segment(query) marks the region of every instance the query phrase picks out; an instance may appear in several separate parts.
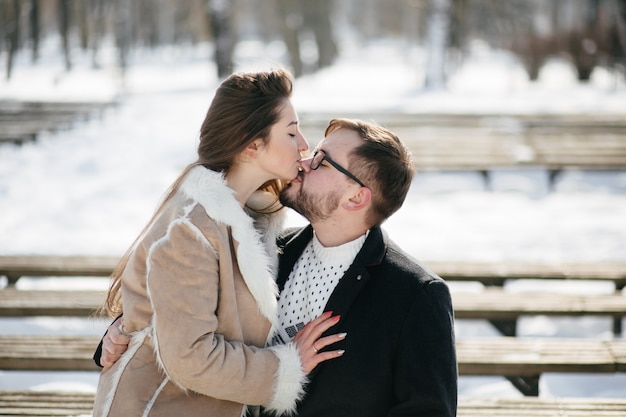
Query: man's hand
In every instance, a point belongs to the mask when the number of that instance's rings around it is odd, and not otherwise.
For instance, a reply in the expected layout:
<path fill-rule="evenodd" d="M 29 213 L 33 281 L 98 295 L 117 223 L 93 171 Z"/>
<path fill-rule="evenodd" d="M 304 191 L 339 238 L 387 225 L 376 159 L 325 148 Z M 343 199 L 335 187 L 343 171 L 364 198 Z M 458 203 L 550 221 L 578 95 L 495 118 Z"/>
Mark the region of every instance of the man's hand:
<path fill-rule="evenodd" d="M 100 359 L 100 363 L 104 368 L 108 368 L 118 361 L 122 354 L 128 349 L 128 345 L 130 341 L 130 336 L 123 331 L 123 317 L 120 317 L 110 325 L 102 341 L 102 355 Z"/>

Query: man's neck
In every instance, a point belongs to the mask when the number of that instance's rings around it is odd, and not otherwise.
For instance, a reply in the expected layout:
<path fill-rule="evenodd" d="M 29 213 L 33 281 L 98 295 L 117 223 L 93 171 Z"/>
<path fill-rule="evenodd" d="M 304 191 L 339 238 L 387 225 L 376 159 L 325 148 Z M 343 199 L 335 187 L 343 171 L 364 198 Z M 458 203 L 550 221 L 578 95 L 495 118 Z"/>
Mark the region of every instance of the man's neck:
<path fill-rule="evenodd" d="M 367 226 L 353 227 L 346 227 L 346 225 L 337 224 L 333 222 L 323 222 L 311 222 L 312 226 L 318 240 L 325 247 L 332 247 L 342 245 L 352 241 L 365 234 L 368 230 Z"/>

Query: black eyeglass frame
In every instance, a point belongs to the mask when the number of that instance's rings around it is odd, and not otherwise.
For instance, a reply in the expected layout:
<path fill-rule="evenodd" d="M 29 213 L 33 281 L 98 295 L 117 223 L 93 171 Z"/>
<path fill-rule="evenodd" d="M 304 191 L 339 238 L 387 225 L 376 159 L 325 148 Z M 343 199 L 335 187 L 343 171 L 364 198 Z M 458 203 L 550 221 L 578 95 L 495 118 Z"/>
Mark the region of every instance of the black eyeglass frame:
<path fill-rule="evenodd" d="M 326 155 L 326 153 L 322 150 L 317 150 L 313 153 L 310 165 L 311 170 L 317 170 L 324 160 L 326 161 L 336 169 L 357 183 L 362 187 L 366 187 L 364 183 L 346 169 Z M 321 158 L 317 157 L 322 154 Z"/>

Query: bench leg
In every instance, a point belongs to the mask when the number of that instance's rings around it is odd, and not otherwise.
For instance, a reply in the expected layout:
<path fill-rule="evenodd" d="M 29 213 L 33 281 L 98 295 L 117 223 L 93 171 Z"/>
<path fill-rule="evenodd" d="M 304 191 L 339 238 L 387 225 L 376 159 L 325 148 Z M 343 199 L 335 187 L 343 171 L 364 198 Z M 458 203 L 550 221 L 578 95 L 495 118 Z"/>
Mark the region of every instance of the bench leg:
<path fill-rule="evenodd" d="M 539 376 L 531 376 L 527 377 L 521 376 L 510 376 L 506 378 L 522 393 L 526 396 L 539 396 Z"/>
<path fill-rule="evenodd" d="M 555 190 L 555 184 L 557 180 L 557 177 L 561 174 L 562 170 L 561 168 L 554 168 L 549 170 L 549 174 L 548 176 L 549 180 L 549 184 L 548 185 L 550 190 L 553 191 Z"/>
<path fill-rule="evenodd" d="M 482 176 L 485 188 L 487 189 L 485 190 L 490 190 L 491 188 L 491 181 L 490 174 L 488 170 L 478 170 L 479 174 Z"/>
<path fill-rule="evenodd" d="M 516 326 L 517 322 L 515 318 L 512 320 L 488 320 L 502 335 L 507 336 L 516 336 Z"/>
<path fill-rule="evenodd" d="M 15 285 L 21 276 L 20 275 L 6 274 L 6 275 L 8 282 L 8 287 L 15 287 Z"/>
<path fill-rule="evenodd" d="M 622 334 L 623 329 L 622 328 L 622 317 L 614 317 L 613 320 L 613 330 L 614 336 L 621 336 Z"/>

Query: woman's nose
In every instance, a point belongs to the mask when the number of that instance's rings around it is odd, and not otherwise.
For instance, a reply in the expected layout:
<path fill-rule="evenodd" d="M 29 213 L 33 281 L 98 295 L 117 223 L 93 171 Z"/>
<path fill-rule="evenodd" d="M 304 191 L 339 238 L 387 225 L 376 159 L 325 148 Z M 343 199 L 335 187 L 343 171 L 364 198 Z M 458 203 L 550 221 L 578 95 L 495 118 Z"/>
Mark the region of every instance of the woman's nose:
<path fill-rule="evenodd" d="M 300 153 L 307 151 L 309 148 L 309 144 L 308 142 L 302 133 L 299 133 L 298 138 L 298 149 Z"/>
<path fill-rule="evenodd" d="M 307 173 L 311 171 L 311 166 L 312 156 L 310 156 L 300 160 L 300 165 L 303 171 Z"/>

